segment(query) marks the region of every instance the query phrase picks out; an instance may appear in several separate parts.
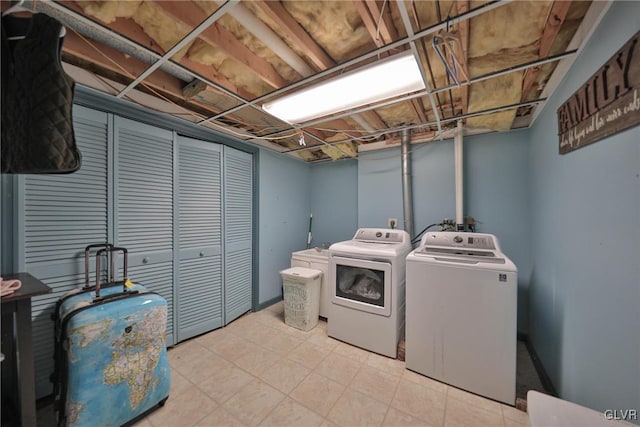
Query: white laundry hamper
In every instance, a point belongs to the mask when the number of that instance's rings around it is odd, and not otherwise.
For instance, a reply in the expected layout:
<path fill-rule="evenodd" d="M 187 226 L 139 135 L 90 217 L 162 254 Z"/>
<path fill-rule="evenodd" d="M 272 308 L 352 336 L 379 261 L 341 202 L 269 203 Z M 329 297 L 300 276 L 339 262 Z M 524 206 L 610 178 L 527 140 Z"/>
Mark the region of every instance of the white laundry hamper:
<path fill-rule="evenodd" d="M 318 322 L 320 298 L 320 290 L 322 271 L 318 270 L 301 267 L 293 267 L 280 272 L 283 282 L 284 306 L 285 323 L 288 325 L 304 331 L 308 331 L 314 328 Z"/>

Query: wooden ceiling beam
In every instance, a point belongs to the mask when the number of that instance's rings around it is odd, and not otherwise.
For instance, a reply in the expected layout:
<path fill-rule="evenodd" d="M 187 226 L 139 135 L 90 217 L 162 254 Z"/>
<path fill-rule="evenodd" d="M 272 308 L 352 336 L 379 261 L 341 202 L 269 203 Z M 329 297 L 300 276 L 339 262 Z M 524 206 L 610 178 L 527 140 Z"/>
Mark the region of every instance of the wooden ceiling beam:
<path fill-rule="evenodd" d="M 159 45 L 150 37 L 145 33 L 143 28 L 130 18 L 117 17 L 114 22 L 106 24 L 95 17 L 86 14 L 81 6 L 75 1 L 64 0 L 59 2 L 66 7 L 94 21 L 99 23 L 113 31 L 125 36 L 140 45 L 160 55 L 164 55 L 166 53 L 163 48 Z"/>
<path fill-rule="evenodd" d="M 555 0 L 552 6 L 540 40 L 539 57 L 542 58 L 549 56 L 554 42 L 566 18 L 569 9 L 571 5 L 571 1 L 561 1 Z M 541 66 L 529 68 L 525 73 L 522 89 L 521 101 L 525 101 L 530 92 L 532 91 L 538 75 L 541 70 Z"/>
<path fill-rule="evenodd" d="M 410 101 L 412 109 L 417 116 L 420 122 L 421 123 L 425 123 L 428 121 L 423 107 L 421 102 L 417 99 L 413 99 Z"/>
<path fill-rule="evenodd" d="M 377 47 L 381 47 L 385 44 L 382 38 L 377 37 L 377 24 L 372 16 L 370 11 L 367 5 L 364 0 L 353 0 L 353 3 L 361 18 L 365 27 L 370 35 L 374 43 Z"/>
<path fill-rule="evenodd" d="M 334 61 L 325 51 L 306 31 L 284 7 L 279 1 L 268 1 L 260 0 L 256 2 L 257 6 L 285 32 L 304 53 L 312 62 L 318 70 L 323 70 L 331 67 L 335 65 Z"/>
<path fill-rule="evenodd" d="M 66 54 L 95 65 L 112 73 L 120 75 L 132 80 L 148 68 L 148 64 L 125 54 L 100 42 L 81 37 L 73 31 L 68 31 L 65 40 L 63 50 Z M 140 88 L 152 94 L 154 90 L 171 97 L 173 101 L 180 100 L 180 105 L 186 108 L 190 105 L 197 107 L 197 111 L 202 115 L 205 110 L 209 117 L 219 114 L 221 111 L 210 104 L 190 99 L 183 93 L 184 85 L 183 81 L 161 70 L 157 70 L 146 78 Z M 243 120 L 230 114 L 227 118 L 242 124 Z M 253 132 L 260 129 L 248 128 L 242 125 L 237 127 Z M 148 85 L 151 89 L 146 88 Z"/>
<path fill-rule="evenodd" d="M 235 35 L 217 23 L 214 23 L 200 34 L 199 38 L 208 43 L 216 47 L 225 54 L 239 63 L 245 65 L 247 69 L 254 73 L 262 80 L 270 86 L 274 88 L 280 88 L 288 84 L 288 83 L 276 70 L 269 62 L 254 53 L 235 37 Z M 194 28 L 207 18 L 205 12 L 193 2 L 171 2 L 154 0 L 155 4 L 169 14 L 189 27 Z"/>
<path fill-rule="evenodd" d="M 89 62 L 133 80 L 148 68 L 149 64 L 124 54 L 116 49 L 97 41 L 81 37 L 74 31 L 67 31 L 63 47 L 63 51 L 73 56 Z M 158 90 L 170 93 L 176 96 L 182 97 L 182 88 L 184 83 L 175 77 L 161 70 L 157 70 L 144 80 L 144 83 Z"/>
<path fill-rule="evenodd" d="M 544 57 L 549 56 L 553 44 L 565 20 L 572 2 L 564 0 L 565 1 L 554 1 L 545 26 L 540 42 L 540 57 Z"/>
<path fill-rule="evenodd" d="M 384 44 L 388 44 L 398 39 L 398 33 L 393 22 L 391 14 L 390 7 L 381 1 L 375 0 L 365 0 L 367 6 L 371 15 L 375 22 L 377 27 L 379 22 L 379 29 L 376 28 L 376 32 L 379 30 L 379 33 L 383 40 Z"/>
<path fill-rule="evenodd" d="M 124 18 L 117 18 L 114 22 L 109 24 L 108 28 L 130 39 L 139 45 L 151 50 L 159 55 L 163 55 L 167 52 L 149 36 L 145 33 L 143 28 L 132 19 Z M 204 78 L 219 85 L 245 99 L 254 99 L 257 95 L 237 86 L 220 73 L 212 66 L 202 64 L 183 57 L 178 63 L 200 75 Z M 74 1 L 65 0 L 61 2 L 65 6 L 81 14 L 85 14 L 81 6 Z"/>
<path fill-rule="evenodd" d="M 373 112 L 372 110 L 360 113 L 359 114 L 372 125 L 375 129 L 380 130 L 387 128 L 386 124 L 378 114 L 374 111 Z"/>
<path fill-rule="evenodd" d="M 326 123 L 327 127 L 332 127 L 334 130 L 334 135 L 324 139 L 329 142 L 335 135 L 340 133 L 349 135 L 350 136 L 359 136 L 362 134 L 359 132 L 354 130 L 353 126 L 350 125 L 346 120 L 342 119 L 337 119 Z"/>
<path fill-rule="evenodd" d="M 458 25 L 458 32 L 460 39 L 460 43 L 462 50 L 462 67 L 465 75 L 470 77 L 468 66 L 468 47 L 469 49 L 470 20 L 463 20 Z M 464 115 L 468 113 L 469 99 L 469 91 L 470 85 L 466 84 L 460 87 L 460 91 L 462 102 L 462 114 Z M 457 3 L 457 10 L 458 16 L 469 11 L 469 0 L 459 0 Z"/>
<path fill-rule="evenodd" d="M 126 86 L 131 83 L 132 79 L 123 75 L 107 69 L 98 64 L 88 61 L 76 56 L 69 52 L 63 50 L 62 55 L 62 63 L 67 65 L 76 67 L 93 75 L 96 81 L 102 81 L 105 87 L 109 87 L 114 91 L 122 88 L 111 85 L 107 80 Z M 192 115 L 201 118 L 211 117 L 212 112 L 211 107 L 196 102 L 188 101 L 177 97 L 167 92 L 162 92 L 160 98 L 158 95 L 161 91 L 157 89 L 152 89 L 150 86 L 138 85 L 134 91 L 146 94 L 163 101 L 174 104 L 186 110 L 180 113 L 167 113 L 172 115 L 183 116 Z M 115 95 L 116 91 L 111 94 Z M 95 87 L 90 84 L 91 87 Z"/>

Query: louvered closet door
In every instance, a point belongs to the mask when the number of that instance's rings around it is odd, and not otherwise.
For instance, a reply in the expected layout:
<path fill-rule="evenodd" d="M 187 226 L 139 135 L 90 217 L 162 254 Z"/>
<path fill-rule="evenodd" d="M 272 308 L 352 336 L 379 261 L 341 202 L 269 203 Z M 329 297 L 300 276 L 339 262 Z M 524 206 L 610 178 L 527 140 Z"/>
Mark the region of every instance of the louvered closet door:
<path fill-rule="evenodd" d="M 116 162 L 114 166 L 115 200 L 114 222 L 115 226 L 115 244 L 127 248 L 129 252 L 129 268 L 128 275 L 134 282 L 139 283 L 163 296 L 168 303 L 167 345 L 175 344 L 173 325 L 173 132 L 116 117 L 114 125 L 115 129 L 115 154 Z"/>
<path fill-rule="evenodd" d="M 46 283 L 53 291 L 49 294 L 32 299 L 33 332 L 36 384 L 36 393 L 38 398 L 51 394 L 52 388 L 48 378 L 53 371 L 53 323 L 50 318 L 57 300 L 69 290 L 84 285 L 84 248 L 88 243 L 106 242 L 108 222 L 107 130 L 108 114 L 76 106 L 73 111 L 76 142 L 82 155 L 81 169 L 71 174 L 23 175 L 19 177 L 18 237 L 17 254 L 19 271 L 26 271 Z"/>
<path fill-rule="evenodd" d="M 225 280 L 225 320 L 227 324 L 252 308 L 252 283 L 253 279 L 252 268 L 252 204 L 253 190 L 252 186 L 253 168 L 253 156 L 247 153 L 224 146 L 224 193 L 225 245 L 224 268 Z"/>
<path fill-rule="evenodd" d="M 178 297 L 178 342 L 194 336 L 219 327 L 223 325 L 222 300 L 221 214 L 221 154 L 220 145 L 183 137 L 178 137 L 178 179 L 179 183 L 178 204 L 179 228 L 178 232 L 179 252 Z"/>

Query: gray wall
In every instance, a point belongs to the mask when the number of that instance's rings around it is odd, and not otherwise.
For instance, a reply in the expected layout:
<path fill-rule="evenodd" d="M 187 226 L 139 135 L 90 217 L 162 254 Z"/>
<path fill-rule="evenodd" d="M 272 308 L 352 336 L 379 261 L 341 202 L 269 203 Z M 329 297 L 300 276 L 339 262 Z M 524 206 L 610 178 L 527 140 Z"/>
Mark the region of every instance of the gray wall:
<path fill-rule="evenodd" d="M 530 337 L 540 358 L 561 397 L 597 409 L 640 409 L 640 227 L 640 127 L 633 128 L 565 155 L 558 155 L 556 110 L 563 103 L 640 28 L 640 2 L 616 1 L 531 130 L 529 151 L 531 175 L 530 198 L 534 262 L 530 288 Z"/>
<path fill-rule="evenodd" d="M 311 211 L 310 194 L 310 166 L 300 161 L 262 149 L 259 152 L 259 253 L 258 257 L 259 267 L 259 303 L 265 303 L 281 296 L 281 278 L 278 272 L 290 266 L 291 252 L 306 248 L 309 215 Z"/>
<path fill-rule="evenodd" d="M 316 164 L 311 166 L 311 210 L 313 214 L 312 241 L 311 246 L 325 246 L 332 243 L 351 239 L 357 229 L 357 204 L 358 196 L 357 191 L 358 187 L 357 164 L 356 160 L 341 161 Z"/>
<path fill-rule="evenodd" d="M 507 133 L 464 138 L 464 181 L 465 185 L 464 214 L 472 216 L 478 220 L 477 231 L 496 234 L 504 251 L 518 266 L 519 285 L 518 328 L 522 333 L 527 331 L 527 297 L 531 268 L 529 219 L 527 194 L 528 186 L 528 136 L 526 130 Z M 415 234 L 419 232 L 428 225 L 441 222 L 445 218 L 455 219 L 455 191 L 453 149 L 453 140 L 446 140 L 412 147 L 412 156 Z M 397 217 L 403 227 L 402 196 L 399 148 L 385 151 L 360 155 L 358 166 L 358 226 L 363 227 L 386 227 L 388 217 Z"/>

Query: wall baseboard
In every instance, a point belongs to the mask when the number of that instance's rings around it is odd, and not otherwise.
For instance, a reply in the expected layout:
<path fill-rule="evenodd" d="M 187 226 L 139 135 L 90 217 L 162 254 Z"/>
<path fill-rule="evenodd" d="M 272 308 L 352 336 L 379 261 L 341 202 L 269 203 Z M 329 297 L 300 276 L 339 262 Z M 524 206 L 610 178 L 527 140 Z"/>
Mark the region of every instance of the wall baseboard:
<path fill-rule="evenodd" d="M 281 295 L 273 298 L 264 302 L 258 304 L 256 310 L 257 311 L 263 310 L 264 309 L 284 299 Z"/>

